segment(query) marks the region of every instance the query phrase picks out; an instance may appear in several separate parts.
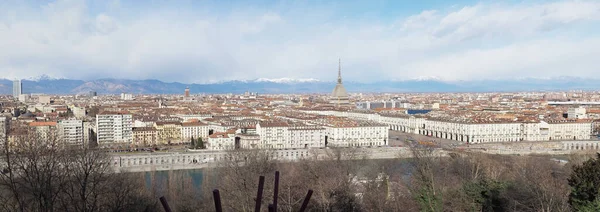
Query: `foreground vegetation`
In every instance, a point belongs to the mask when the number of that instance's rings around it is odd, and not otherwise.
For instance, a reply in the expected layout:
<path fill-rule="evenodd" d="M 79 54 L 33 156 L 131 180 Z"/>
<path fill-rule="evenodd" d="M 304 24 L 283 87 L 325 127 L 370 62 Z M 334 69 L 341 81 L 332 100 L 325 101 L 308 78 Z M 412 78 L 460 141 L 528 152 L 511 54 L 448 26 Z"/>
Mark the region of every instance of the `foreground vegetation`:
<path fill-rule="evenodd" d="M 21 142 L 20 152 L 4 148 L 2 159 L 2 171 L 0 175 L 0 211 L 162 211 L 158 198 L 165 195 L 174 211 L 214 211 L 211 190 L 215 188 L 220 189 L 225 211 L 253 211 L 259 175 L 265 176 L 267 182 L 272 182 L 275 170 L 281 172 L 278 211 L 298 211 L 307 190 L 315 190 L 309 205 L 309 211 L 600 211 L 600 162 L 596 156 L 571 156 L 569 164 L 560 164 L 544 156 L 505 156 L 470 153 L 466 154 L 453 154 L 449 157 L 436 157 L 428 150 L 414 150 L 415 159 L 371 160 L 356 156 L 357 149 L 331 149 L 328 160 L 306 160 L 290 163 L 283 163 L 269 159 L 263 151 L 245 151 L 231 152 L 230 156 L 241 160 L 221 162 L 218 168 L 203 170 L 202 186 L 195 186 L 190 176 L 182 172 L 169 172 L 167 179 L 160 180 L 151 173 L 148 181 L 145 173 L 114 173 L 109 163 L 109 156 L 99 151 L 80 148 L 68 148 L 31 137 L 35 142 Z M 264 194 L 272 194 L 273 184 L 266 183 Z M 264 195 L 265 206 L 273 196 Z"/>

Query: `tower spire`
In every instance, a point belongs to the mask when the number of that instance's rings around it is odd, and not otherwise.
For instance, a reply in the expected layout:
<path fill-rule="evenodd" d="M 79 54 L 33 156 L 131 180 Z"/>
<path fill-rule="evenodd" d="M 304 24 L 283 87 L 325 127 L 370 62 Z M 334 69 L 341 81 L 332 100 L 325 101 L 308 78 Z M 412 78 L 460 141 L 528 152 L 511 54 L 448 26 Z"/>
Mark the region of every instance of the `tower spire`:
<path fill-rule="evenodd" d="M 338 72 L 338 81 L 337 79 L 338 84 L 341 84 L 342 83 L 341 70 L 341 60 L 339 57 Z"/>

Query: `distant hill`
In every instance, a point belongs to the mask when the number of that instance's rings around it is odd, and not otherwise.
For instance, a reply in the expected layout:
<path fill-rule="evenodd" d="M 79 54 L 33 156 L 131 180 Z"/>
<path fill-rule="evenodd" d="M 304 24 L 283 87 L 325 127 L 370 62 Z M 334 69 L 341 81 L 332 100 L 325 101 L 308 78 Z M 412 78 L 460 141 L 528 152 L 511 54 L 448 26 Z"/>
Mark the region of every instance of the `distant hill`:
<path fill-rule="evenodd" d="M 311 79 L 306 80 L 282 79 L 261 79 L 242 81 L 231 81 L 208 84 L 186 84 L 175 82 L 170 83 L 157 80 L 98 79 L 89 81 L 65 79 L 52 79 L 47 77 L 23 80 L 23 93 L 71 94 L 83 94 L 93 90 L 100 94 L 117 94 L 121 93 L 146 94 L 178 94 L 183 93 L 185 87 L 189 87 L 192 93 L 242 93 L 246 91 L 262 93 L 330 93 L 335 85 L 335 82 L 327 82 Z M 346 82 L 344 84 L 348 92 L 480 92 L 511 91 L 546 91 L 569 90 L 600 90 L 600 85 L 597 80 L 571 77 L 561 77 L 563 78 L 539 79 L 534 78 L 511 80 L 490 80 L 447 82 L 434 79 L 397 81 L 386 81 L 370 83 Z M 0 79 L 0 94 L 12 94 L 12 80 Z"/>

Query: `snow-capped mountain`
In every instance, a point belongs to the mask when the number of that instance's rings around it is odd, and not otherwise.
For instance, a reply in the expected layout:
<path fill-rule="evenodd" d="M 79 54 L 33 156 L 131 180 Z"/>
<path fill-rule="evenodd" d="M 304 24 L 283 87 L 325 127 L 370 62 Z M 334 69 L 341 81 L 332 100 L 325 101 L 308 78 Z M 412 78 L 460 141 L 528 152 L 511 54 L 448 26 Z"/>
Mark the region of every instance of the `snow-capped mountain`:
<path fill-rule="evenodd" d="M 41 75 L 27 78 L 26 80 L 33 81 L 37 82 L 47 80 L 56 80 L 65 79 L 63 78 L 58 78 L 54 77 L 44 74 Z"/>
<path fill-rule="evenodd" d="M 317 82 L 321 82 L 320 80 L 312 78 L 301 79 L 287 78 L 276 78 L 272 79 L 268 78 L 259 78 L 253 81 L 256 82 L 263 82 L 282 83 L 302 83 Z"/>
<path fill-rule="evenodd" d="M 281 78 L 276 79 L 262 78 L 251 80 L 238 80 L 215 83 L 197 84 L 189 84 L 174 82 L 163 82 L 159 80 L 98 79 L 88 80 L 58 79 L 43 75 L 34 79 L 23 80 L 23 92 L 28 93 L 66 94 L 85 93 L 89 91 L 95 91 L 101 94 L 118 94 L 124 92 L 130 93 L 157 94 L 182 94 L 185 88 L 189 87 L 192 93 L 242 93 L 248 91 L 263 93 L 329 93 L 336 86 L 334 81 L 322 81 L 315 79 L 303 79 Z M 517 79 L 507 80 L 471 80 L 456 82 L 441 81 L 431 77 L 424 77 L 416 79 L 379 81 L 375 82 L 356 82 L 348 81 L 344 83 L 349 92 L 487 92 L 510 91 L 545 91 L 570 90 L 574 89 L 581 90 L 596 90 L 600 89 L 597 79 L 590 79 L 566 77 L 560 77 L 556 79 L 529 79 L 521 80 Z M 10 94 L 12 90 L 12 80 L 0 79 L 0 94 Z"/>
<path fill-rule="evenodd" d="M 417 76 L 419 77 L 415 77 L 408 79 L 411 81 L 443 81 L 440 77 L 436 76 Z"/>

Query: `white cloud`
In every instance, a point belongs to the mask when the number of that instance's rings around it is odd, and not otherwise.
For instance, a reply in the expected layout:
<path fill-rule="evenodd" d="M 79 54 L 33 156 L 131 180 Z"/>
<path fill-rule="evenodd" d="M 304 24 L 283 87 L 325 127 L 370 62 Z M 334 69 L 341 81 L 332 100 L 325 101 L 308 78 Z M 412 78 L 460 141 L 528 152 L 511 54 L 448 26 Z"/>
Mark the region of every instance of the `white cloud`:
<path fill-rule="evenodd" d="M 350 17 L 339 21 L 328 12 L 310 15 L 318 18 L 304 18 L 305 11 L 321 12 L 319 8 L 288 8 L 256 10 L 239 9 L 234 12 L 218 13 L 201 12 L 196 8 L 157 7 L 135 12 L 127 11 L 119 1 L 106 2 L 106 9 L 92 8 L 83 1 L 64 0 L 42 5 L 0 4 L 0 48 L 0 72 L 7 78 L 20 77 L 24 78 L 45 74 L 55 77 L 86 79 L 105 77 L 138 79 L 153 78 L 169 81 L 200 82 L 240 79 L 273 78 L 316 78 L 322 80 L 335 80 L 338 56 L 342 59 L 345 80 L 367 81 L 435 76 L 447 80 L 523 77 L 548 77 L 565 75 L 590 77 L 595 75 L 600 65 L 594 57 L 599 54 L 600 42 L 597 38 L 600 22 L 600 1 L 565 1 L 541 3 L 499 4 L 480 3 L 453 8 L 435 8 L 404 15 L 389 23 L 366 21 Z"/>

